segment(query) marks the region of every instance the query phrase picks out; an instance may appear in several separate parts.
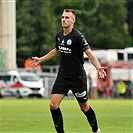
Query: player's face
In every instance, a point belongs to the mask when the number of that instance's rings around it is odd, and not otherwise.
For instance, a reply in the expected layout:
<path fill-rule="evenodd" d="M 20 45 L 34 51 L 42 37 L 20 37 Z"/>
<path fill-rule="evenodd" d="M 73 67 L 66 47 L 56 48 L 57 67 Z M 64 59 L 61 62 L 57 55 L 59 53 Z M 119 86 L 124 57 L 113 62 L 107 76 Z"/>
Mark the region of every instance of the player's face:
<path fill-rule="evenodd" d="M 70 12 L 63 12 L 61 20 L 62 26 L 64 28 L 70 28 L 68 27 L 73 26 L 74 22 L 75 22 L 75 18 L 73 14 Z"/>

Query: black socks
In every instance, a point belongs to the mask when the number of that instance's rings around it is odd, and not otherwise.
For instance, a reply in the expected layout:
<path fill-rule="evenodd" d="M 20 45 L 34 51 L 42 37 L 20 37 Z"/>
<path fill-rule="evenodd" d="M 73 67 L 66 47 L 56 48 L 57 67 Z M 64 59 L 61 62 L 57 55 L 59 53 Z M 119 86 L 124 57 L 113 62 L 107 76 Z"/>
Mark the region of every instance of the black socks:
<path fill-rule="evenodd" d="M 55 128 L 57 132 L 58 133 L 64 133 L 63 125 L 63 121 L 62 114 L 60 110 L 60 108 L 54 110 L 50 110 L 52 115 L 53 120 L 55 127 Z M 96 118 L 95 113 L 91 107 L 90 108 L 87 112 L 84 112 L 84 113 L 86 116 L 91 127 L 92 127 L 92 131 L 95 132 L 98 130 L 98 127 Z"/>
<path fill-rule="evenodd" d="M 57 132 L 58 133 L 64 133 L 63 125 L 63 121 L 62 114 L 59 108 L 58 109 L 52 110 L 50 110 L 52 115 L 53 120 L 55 127 L 55 128 Z"/>
<path fill-rule="evenodd" d="M 95 132 L 98 130 L 98 127 L 96 118 L 94 110 L 90 107 L 90 109 L 86 112 L 83 113 L 86 115 L 86 116 L 91 127 L 92 127 L 92 131 Z"/>

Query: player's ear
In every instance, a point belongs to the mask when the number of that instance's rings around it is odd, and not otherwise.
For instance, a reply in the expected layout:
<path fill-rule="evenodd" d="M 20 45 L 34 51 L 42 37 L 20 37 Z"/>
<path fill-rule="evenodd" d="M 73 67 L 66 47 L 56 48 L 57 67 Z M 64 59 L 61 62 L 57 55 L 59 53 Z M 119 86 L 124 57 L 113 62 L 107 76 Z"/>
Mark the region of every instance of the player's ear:
<path fill-rule="evenodd" d="M 74 17 L 73 20 L 73 25 L 75 23 L 76 19 Z"/>

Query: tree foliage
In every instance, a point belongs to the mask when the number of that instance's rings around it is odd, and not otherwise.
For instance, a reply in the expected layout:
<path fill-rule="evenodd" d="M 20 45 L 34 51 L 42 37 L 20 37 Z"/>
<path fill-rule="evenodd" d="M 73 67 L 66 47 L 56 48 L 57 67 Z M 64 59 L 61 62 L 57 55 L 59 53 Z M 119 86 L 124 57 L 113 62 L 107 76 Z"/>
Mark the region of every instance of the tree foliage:
<path fill-rule="evenodd" d="M 36 56 L 42 56 L 42 55 L 47 53 L 48 51 L 54 47 L 55 35 L 56 31 L 56 16 L 52 13 L 52 9 L 51 2 L 47 1 L 46 2 L 42 2 L 35 0 L 26 0 L 24 1 L 17 1 L 17 50 L 18 62 L 18 66 L 23 66 L 24 62 L 25 59 L 29 57 Z"/>
<path fill-rule="evenodd" d="M 61 14 L 64 8 L 71 8 L 75 10 L 77 15 L 77 20 L 75 24 L 75 28 L 79 29 L 85 36 L 90 44 L 91 47 L 107 49 L 114 48 L 122 48 L 127 47 L 131 45 L 131 37 L 124 27 L 124 24 L 127 17 L 127 13 L 126 2 L 125 0 L 117 1 L 112 1 L 84 0 L 82 2 L 70 0 L 32 0 L 28 0 L 20 1 L 22 0 L 17 0 L 17 57 L 17 62 L 19 67 L 23 67 L 24 61 L 26 58 L 34 56 L 41 56 L 45 54 L 53 48 L 55 44 L 55 36 L 58 31 L 61 30 L 60 20 L 61 18 Z M 45 64 L 58 64 L 57 58 L 53 60 L 49 61 Z"/>

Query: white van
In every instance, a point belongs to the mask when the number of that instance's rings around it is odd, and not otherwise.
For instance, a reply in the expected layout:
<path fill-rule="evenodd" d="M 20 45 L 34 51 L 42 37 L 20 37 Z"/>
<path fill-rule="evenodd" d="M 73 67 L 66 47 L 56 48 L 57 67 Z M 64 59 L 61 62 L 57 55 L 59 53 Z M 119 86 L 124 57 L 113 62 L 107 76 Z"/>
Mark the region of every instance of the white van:
<path fill-rule="evenodd" d="M 20 72 L 15 71 L 11 71 L 7 73 L 0 74 L 0 97 L 9 96 L 14 96 L 18 98 L 20 98 L 32 96 L 36 96 L 40 98 L 45 96 L 45 90 L 43 85 L 43 81 L 39 78 L 39 76 L 34 73 L 26 72 L 18 73 Z"/>

